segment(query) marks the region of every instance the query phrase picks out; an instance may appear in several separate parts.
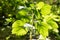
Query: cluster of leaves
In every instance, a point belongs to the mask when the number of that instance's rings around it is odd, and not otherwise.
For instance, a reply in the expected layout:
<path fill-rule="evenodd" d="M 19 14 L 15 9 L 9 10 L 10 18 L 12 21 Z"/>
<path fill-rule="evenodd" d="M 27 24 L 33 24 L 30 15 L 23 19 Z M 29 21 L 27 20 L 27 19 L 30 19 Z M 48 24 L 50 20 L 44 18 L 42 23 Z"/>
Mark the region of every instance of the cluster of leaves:
<path fill-rule="evenodd" d="M 52 6 L 49 5 L 42 2 L 39 2 L 39 1 L 43 1 L 43 0 L 0 0 L 0 27 L 2 27 L 2 26 L 5 27 L 5 26 L 11 29 L 11 24 L 12 24 L 12 34 L 15 34 L 19 36 L 23 36 L 23 35 L 26 35 L 28 33 L 28 31 L 30 31 L 29 29 L 32 29 L 33 28 L 34 29 L 35 28 L 35 29 L 38 32 L 38 34 L 43 35 L 44 37 L 47 37 L 49 35 L 49 30 L 51 30 L 56 32 L 58 32 L 57 28 L 58 28 L 58 26 L 57 23 L 55 21 L 57 21 L 60 22 L 60 19 L 58 15 L 60 15 L 60 7 L 57 6 L 57 5 L 52 5 Z M 24 25 L 26 25 L 27 22 L 27 26 L 29 25 L 32 26 L 32 28 L 31 27 L 28 28 L 28 27 L 24 27 Z M 51 2 L 51 4 L 53 4 L 53 0 L 49 0 Z M 44 1 L 47 1 L 47 3 L 49 2 L 47 0 L 44 0 Z M 51 12 L 51 7 L 53 12 Z M 60 1 L 58 1 L 59 3 Z M 34 24 L 32 25 L 32 23 Z M 57 15 L 57 14 L 59 14 Z M 15 20 L 17 20 L 15 21 Z M 39 2 L 39 3 L 38 2 Z M 57 3 L 57 2 L 56 2 Z M 56 7 L 57 7 L 57 8 Z M 33 17 L 32 16 L 33 16 Z M 14 22 L 14 23 L 13 22 Z M 13 24 L 12 23 L 13 23 Z M 7 31 L 6 32 L 7 32 Z M 1 34 L 0 34 L 1 35 Z M 5 35 L 5 34 L 4 35 Z"/>
<path fill-rule="evenodd" d="M 36 2 L 33 3 L 28 4 L 29 3 L 28 2 L 22 6 L 22 9 L 21 6 L 20 7 L 19 5 L 20 9 L 16 15 L 16 19 L 18 19 L 13 23 L 12 28 L 12 34 L 17 34 L 15 35 L 21 36 L 26 35 L 29 30 L 28 28 L 30 28 L 28 25 L 25 27 L 24 26 L 26 23 L 33 25 L 31 26 L 35 28 L 38 33 L 39 34 L 46 38 L 49 34 L 49 30 L 50 30 L 54 31 L 58 33 L 58 25 L 55 21 L 60 19 L 56 19 L 60 17 L 59 16 L 54 14 L 55 13 L 51 12 L 51 5 L 47 4 L 43 3 L 45 2 L 34 3 Z M 30 5 L 28 6 L 27 6 L 28 5 L 26 4 Z M 34 24 L 32 24 L 32 23 L 33 23 Z M 31 29 L 32 29 L 33 28 L 31 28 Z"/>

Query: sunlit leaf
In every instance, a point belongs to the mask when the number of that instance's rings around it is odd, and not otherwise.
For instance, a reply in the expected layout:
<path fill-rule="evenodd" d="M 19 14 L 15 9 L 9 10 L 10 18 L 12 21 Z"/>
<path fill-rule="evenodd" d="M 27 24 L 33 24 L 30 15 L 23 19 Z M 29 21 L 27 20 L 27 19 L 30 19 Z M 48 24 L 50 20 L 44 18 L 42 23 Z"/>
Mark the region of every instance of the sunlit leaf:
<path fill-rule="evenodd" d="M 44 3 L 42 2 L 38 2 L 40 3 L 36 4 L 37 9 L 41 10 L 40 9 L 44 6 Z"/>
<path fill-rule="evenodd" d="M 39 29 L 37 29 L 41 35 L 45 38 L 47 37 L 49 33 L 48 32 L 50 28 L 51 30 L 51 26 L 44 22 L 42 22 L 40 27 L 39 25 L 38 28 Z"/>
<path fill-rule="evenodd" d="M 23 21 L 19 20 L 18 20 L 14 22 L 12 26 L 12 34 L 15 34 L 19 36 L 25 35 L 28 31 L 25 27 L 25 30 L 23 27 L 25 23 Z"/>
<path fill-rule="evenodd" d="M 42 22 L 42 25 L 45 26 L 46 29 L 52 29 L 52 27 L 46 22 Z"/>
<path fill-rule="evenodd" d="M 18 27 L 17 28 L 13 28 L 12 30 L 12 34 L 16 34 L 17 36 L 21 36 L 26 34 L 28 31 L 25 29 Z"/>
<path fill-rule="evenodd" d="M 52 21 L 48 21 L 48 23 L 53 29 L 57 29 L 58 28 L 58 24 L 56 22 Z"/>
<path fill-rule="evenodd" d="M 24 26 L 25 22 L 21 21 L 22 20 L 18 20 L 16 21 L 12 24 L 12 28 Z"/>
<path fill-rule="evenodd" d="M 50 13 L 51 11 L 51 6 L 47 4 L 45 4 L 43 8 L 41 10 L 42 15 L 46 15 Z"/>
<path fill-rule="evenodd" d="M 47 37 L 48 35 L 48 28 L 47 30 L 44 26 L 40 26 L 38 29 L 39 33 L 44 37 Z"/>

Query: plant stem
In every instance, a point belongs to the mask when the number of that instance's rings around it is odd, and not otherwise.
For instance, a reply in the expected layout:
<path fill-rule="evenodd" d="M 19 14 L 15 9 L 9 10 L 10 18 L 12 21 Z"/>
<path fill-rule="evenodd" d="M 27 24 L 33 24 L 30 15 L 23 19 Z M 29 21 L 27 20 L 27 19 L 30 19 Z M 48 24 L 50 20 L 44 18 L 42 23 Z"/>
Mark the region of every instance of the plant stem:
<path fill-rule="evenodd" d="M 32 19 L 31 23 L 33 26 L 34 21 L 33 23 L 34 19 L 34 13 L 32 11 Z M 31 28 L 30 33 L 30 40 L 32 40 L 32 32 L 33 30 Z"/>
<path fill-rule="evenodd" d="M 30 40 L 32 40 L 32 31 L 30 31 Z"/>

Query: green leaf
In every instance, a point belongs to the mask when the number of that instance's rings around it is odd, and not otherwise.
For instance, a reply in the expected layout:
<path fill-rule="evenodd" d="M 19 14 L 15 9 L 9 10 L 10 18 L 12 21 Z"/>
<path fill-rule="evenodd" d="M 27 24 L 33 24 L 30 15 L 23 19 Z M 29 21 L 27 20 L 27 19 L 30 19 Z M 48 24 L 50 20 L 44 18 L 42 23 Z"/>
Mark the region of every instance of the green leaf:
<path fill-rule="evenodd" d="M 14 19 L 10 18 L 7 18 L 6 21 L 8 22 L 10 22 Z"/>
<path fill-rule="evenodd" d="M 55 22 L 50 20 L 49 22 L 48 20 L 48 24 L 54 29 L 57 29 L 58 28 L 58 24 Z"/>
<path fill-rule="evenodd" d="M 52 16 L 48 15 L 44 16 L 43 22 L 44 21 L 48 21 L 52 19 Z"/>
<path fill-rule="evenodd" d="M 12 34 L 15 34 L 19 36 L 25 35 L 28 31 L 27 28 L 25 28 L 23 27 L 25 23 L 23 22 L 25 21 L 18 20 L 14 22 L 12 26 Z"/>
<path fill-rule="evenodd" d="M 35 9 L 34 8 L 35 5 L 34 4 L 30 4 L 31 8 Z"/>
<path fill-rule="evenodd" d="M 36 18 L 38 19 L 42 18 L 41 17 L 40 13 L 37 13 Z"/>
<path fill-rule="evenodd" d="M 17 13 L 20 15 L 24 16 L 28 13 L 27 12 L 26 10 L 22 10 Z"/>
<path fill-rule="evenodd" d="M 12 30 L 12 34 L 16 34 L 18 36 L 22 36 L 27 34 L 28 30 L 26 29 L 22 29 L 24 28 L 16 27 L 18 28 L 13 28 Z"/>
<path fill-rule="evenodd" d="M 25 22 L 21 21 L 22 20 L 18 20 L 16 21 L 12 24 L 12 28 L 24 26 Z"/>
<path fill-rule="evenodd" d="M 16 15 L 16 17 L 17 19 L 26 18 L 26 17 L 28 13 L 26 10 L 20 10 Z"/>
<path fill-rule="evenodd" d="M 25 22 L 29 22 L 29 19 L 27 18 L 22 18 L 21 20 Z"/>
<path fill-rule="evenodd" d="M 50 13 L 51 11 L 51 6 L 47 4 L 46 3 L 42 9 L 41 8 L 41 13 L 42 15 L 46 15 Z"/>
<path fill-rule="evenodd" d="M 42 22 L 40 27 L 39 25 L 38 28 L 39 29 L 37 29 L 41 35 L 45 38 L 48 36 L 48 30 L 50 26 L 46 23 Z"/>
<path fill-rule="evenodd" d="M 44 26 L 40 26 L 38 29 L 39 33 L 44 37 L 46 38 L 48 35 L 48 28 L 47 30 Z"/>
<path fill-rule="evenodd" d="M 20 36 L 25 35 L 27 34 L 26 28 L 25 30 L 23 30 L 25 29 L 20 29 L 17 33 L 16 35 L 22 35 Z"/>
<path fill-rule="evenodd" d="M 15 28 L 12 28 L 12 34 L 16 34 L 17 32 L 20 28 L 21 27 L 17 28 L 19 27 Z"/>
<path fill-rule="evenodd" d="M 44 2 L 40 2 L 36 4 L 37 9 L 39 9 L 39 10 L 44 6 Z"/>
<path fill-rule="evenodd" d="M 42 25 L 45 26 L 46 29 L 52 29 L 52 27 L 46 22 L 42 22 Z"/>

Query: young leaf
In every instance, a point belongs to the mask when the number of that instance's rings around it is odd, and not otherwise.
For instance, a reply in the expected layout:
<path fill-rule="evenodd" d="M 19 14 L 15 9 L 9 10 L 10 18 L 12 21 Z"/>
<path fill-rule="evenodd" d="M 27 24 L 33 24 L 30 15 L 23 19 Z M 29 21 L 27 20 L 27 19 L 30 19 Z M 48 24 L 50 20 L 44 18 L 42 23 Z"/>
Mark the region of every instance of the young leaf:
<path fill-rule="evenodd" d="M 41 10 L 40 9 L 44 6 L 44 3 L 42 2 L 38 2 L 40 3 L 36 4 L 37 9 Z"/>
<path fill-rule="evenodd" d="M 37 29 L 40 34 L 45 38 L 48 36 L 48 29 L 50 29 L 50 25 L 46 24 L 48 23 L 42 22 L 40 27 L 39 25 L 38 28 L 39 29 Z"/>
<path fill-rule="evenodd" d="M 51 6 L 47 4 L 46 4 L 42 7 L 41 12 L 41 14 L 44 15 L 46 15 L 50 13 L 51 11 Z"/>
<path fill-rule="evenodd" d="M 38 29 L 39 33 L 44 37 L 46 38 L 48 35 L 48 28 L 47 30 L 44 26 L 40 26 Z"/>
<path fill-rule="evenodd" d="M 18 20 L 14 22 L 12 26 L 12 34 L 15 34 L 19 36 L 25 35 L 28 31 L 26 27 L 25 30 L 23 27 L 25 23 L 23 21 L 19 20 Z"/>
<path fill-rule="evenodd" d="M 12 25 L 12 28 L 19 27 L 23 26 L 23 25 L 26 23 L 20 20 L 15 21 Z"/>
<path fill-rule="evenodd" d="M 12 30 L 12 34 L 16 34 L 17 36 L 21 36 L 25 35 L 28 31 L 28 30 L 18 27 L 17 28 L 13 28 Z"/>
<path fill-rule="evenodd" d="M 57 29 L 58 28 L 58 24 L 56 22 L 52 21 L 48 21 L 48 23 L 53 29 Z"/>

